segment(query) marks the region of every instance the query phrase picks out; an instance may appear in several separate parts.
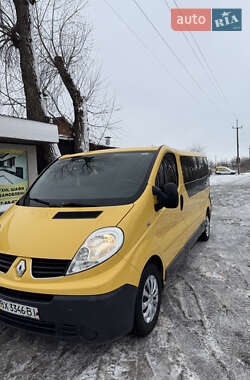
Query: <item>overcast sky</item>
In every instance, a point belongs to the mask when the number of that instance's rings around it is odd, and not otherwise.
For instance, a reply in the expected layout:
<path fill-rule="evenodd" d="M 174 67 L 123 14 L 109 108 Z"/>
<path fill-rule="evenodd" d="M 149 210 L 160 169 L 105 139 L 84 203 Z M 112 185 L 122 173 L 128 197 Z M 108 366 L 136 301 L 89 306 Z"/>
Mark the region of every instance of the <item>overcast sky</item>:
<path fill-rule="evenodd" d="M 89 0 L 89 7 L 84 11 L 94 28 L 94 36 L 96 55 L 102 66 L 103 78 L 115 95 L 121 110 L 115 117 L 120 120 L 120 130 L 115 132 L 116 137 L 112 139 L 112 144 L 123 147 L 136 146 L 167 145 L 179 149 L 188 149 L 196 145 L 202 146 L 210 159 L 230 158 L 236 155 L 236 133 L 231 129 L 237 115 L 240 124 L 244 127 L 240 132 L 241 156 L 248 156 L 250 141 L 250 68 L 249 14 L 250 4 L 245 0 L 177 0 L 181 8 L 243 8 L 243 31 L 231 32 L 193 32 L 194 35 L 226 97 L 227 102 L 216 90 L 208 74 L 201 65 L 188 45 L 182 33 L 171 30 L 171 16 L 165 2 L 168 2 L 171 8 L 175 8 L 173 0 L 137 0 L 178 56 L 198 83 L 201 89 L 195 84 L 182 66 L 164 44 L 151 26 L 136 7 L 132 0 L 106 0 L 139 36 L 142 43 L 138 41 L 112 11 L 104 0 Z M 147 46 L 147 51 L 143 46 L 143 42 Z M 178 79 L 179 85 L 174 78 Z"/>

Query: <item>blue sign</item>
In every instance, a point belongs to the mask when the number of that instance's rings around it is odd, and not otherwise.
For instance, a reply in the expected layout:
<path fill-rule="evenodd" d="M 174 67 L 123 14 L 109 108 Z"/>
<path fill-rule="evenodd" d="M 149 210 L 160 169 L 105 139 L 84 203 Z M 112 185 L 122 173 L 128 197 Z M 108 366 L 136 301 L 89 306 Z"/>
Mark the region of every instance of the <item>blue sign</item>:
<path fill-rule="evenodd" d="M 212 9 L 212 31 L 241 31 L 242 29 L 242 9 L 237 9 L 233 8 L 235 9 Z"/>

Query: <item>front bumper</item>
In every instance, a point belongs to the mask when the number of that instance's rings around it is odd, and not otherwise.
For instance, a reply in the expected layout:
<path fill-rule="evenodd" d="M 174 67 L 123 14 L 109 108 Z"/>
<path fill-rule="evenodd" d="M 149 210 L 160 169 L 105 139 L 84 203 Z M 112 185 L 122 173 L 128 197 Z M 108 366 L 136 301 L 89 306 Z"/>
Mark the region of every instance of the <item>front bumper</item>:
<path fill-rule="evenodd" d="M 54 296 L 35 293 L 27 293 L 11 290 L 4 288 L 0 288 L 0 298 L 15 303 L 24 304 L 39 309 L 40 320 L 35 320 L 30 318 L 17 316 L 0 310 L 0 321 L 15 327 L 24 329 L 34 333 L 73 339 L 79 337 L 86 342 L 99 343 L 113 340 L 130 332 L 133 329 L 135 304 L 137 288 L 127 284 L 107 294 L 91 296 Z"/>

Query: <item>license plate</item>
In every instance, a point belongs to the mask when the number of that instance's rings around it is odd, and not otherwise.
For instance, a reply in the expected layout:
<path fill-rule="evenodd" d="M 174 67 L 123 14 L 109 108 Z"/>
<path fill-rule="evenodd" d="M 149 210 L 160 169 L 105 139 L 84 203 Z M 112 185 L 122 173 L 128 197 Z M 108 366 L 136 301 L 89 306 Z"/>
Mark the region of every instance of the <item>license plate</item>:
<path fill-rule="evenodd" d="M 24 317 L 26 317 L 38 320 L 40 319 L 39 317 L 39 313 L 37 308 L 15 303 L 1 299 L 0 300 L 0 311 L 8 312 L 9 313 Z"/>

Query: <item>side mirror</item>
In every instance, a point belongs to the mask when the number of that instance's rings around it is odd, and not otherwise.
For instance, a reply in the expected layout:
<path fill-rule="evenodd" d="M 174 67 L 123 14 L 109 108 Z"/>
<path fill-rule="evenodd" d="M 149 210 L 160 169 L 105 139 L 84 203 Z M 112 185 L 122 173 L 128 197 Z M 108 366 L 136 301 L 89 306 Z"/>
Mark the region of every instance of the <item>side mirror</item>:
<path fill-rule="evenodd" d="M 173 183 L 168 183 L 163 186 L 162 190 L 154 185 L 152 189 L 153 191 L 153 195 L 156 195 L 157 197 L 158 202 L 155 206 L 155 210 L 157 211 L 164 207 L 169 208 L 177 208 L 179 203 L 179 197 L 177 185 Z"/>

